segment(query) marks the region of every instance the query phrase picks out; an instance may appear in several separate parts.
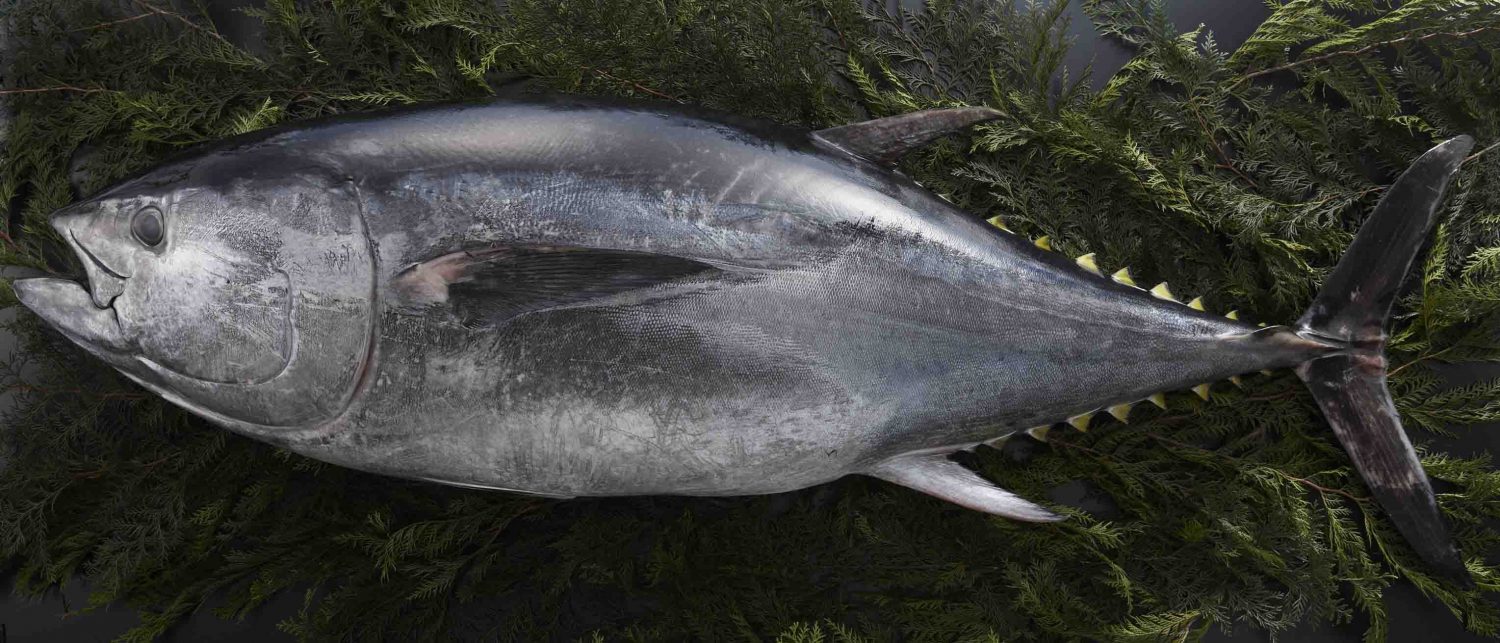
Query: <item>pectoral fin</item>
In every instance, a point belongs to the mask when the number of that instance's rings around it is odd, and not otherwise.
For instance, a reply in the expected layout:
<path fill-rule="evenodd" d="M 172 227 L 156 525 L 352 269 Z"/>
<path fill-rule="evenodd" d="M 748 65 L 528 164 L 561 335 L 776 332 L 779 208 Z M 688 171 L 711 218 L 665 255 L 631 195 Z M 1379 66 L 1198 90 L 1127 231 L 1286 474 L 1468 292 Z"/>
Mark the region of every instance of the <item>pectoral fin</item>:
<path fill-rule="evenodd" d="M 868 471 L 869 475 L 937 497 L 971 509 L 1026 522 L 1057 522 L 1065 518 L 996 486 L 942 454 L 917 454 L 899 456 L 881 463 Z"/>
<path fill-rule="evenodd" d="M 905 154 L 940 137 L 978 123 L 1000 118 L 1004 115 L 996 110 L 983 107 L 963 107 L 959 108 L 924 110 L 821 130 L 812 134 L 815 140 L 882 164 L 893 165 Z"/>
<path fill-rule="evenodd" d="M 407 267 L 392 280 L 392 287 L 404 302 L 414 305 L 448 305 L 470 317 L 483 317 L 491 322 L 541 310 L 584 305 L 604 299 L 638 294 L 642 297 L 671 296 L 669 285 L 702 284 L 720 269 L 691 259 L 653 253 L 580 247 L 499 245 L 447 254 Z"/>

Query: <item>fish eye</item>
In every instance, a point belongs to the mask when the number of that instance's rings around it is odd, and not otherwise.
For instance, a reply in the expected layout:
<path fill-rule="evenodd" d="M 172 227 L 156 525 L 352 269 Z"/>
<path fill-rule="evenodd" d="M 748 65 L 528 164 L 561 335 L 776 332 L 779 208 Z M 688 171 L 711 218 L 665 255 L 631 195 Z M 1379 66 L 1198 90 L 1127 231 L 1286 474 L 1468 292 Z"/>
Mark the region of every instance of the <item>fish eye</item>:
<path fill-rule="evenodd" d="M 138 241 L 147 246 L 154 247 L 162 242 L 164 235 L 164 229 L 161 211 L 157 207 L 149 206 L 138 211 L 134 216 L 131 222 L 131 232 Z"/>

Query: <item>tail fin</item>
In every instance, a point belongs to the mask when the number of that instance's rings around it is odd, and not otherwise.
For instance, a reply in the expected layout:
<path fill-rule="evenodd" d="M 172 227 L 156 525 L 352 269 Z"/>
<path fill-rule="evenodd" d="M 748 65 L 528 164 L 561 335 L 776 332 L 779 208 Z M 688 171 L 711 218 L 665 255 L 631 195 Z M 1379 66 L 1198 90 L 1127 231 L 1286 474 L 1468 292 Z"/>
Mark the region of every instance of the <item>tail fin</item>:
<path fill-rule="evenodd" d="M 1413 163 L 1386 192 L 1313 303 L 1297 324 L 1299 333 L 1345 345 L 1349 348 L 1305 363 L 1297 369 L 1369 488 L 1403 536 L 1428 563 L 1444 576 L 1468 587 L 1473 584 L 1437 507 L 1432 488 L 1403 429 L 1386 385 L 1385 325 L 1398 289 L 1423 245 L 1447 187 L 1475 141 L 1469 136 L 1459 136 L 1434 147 Z"/>

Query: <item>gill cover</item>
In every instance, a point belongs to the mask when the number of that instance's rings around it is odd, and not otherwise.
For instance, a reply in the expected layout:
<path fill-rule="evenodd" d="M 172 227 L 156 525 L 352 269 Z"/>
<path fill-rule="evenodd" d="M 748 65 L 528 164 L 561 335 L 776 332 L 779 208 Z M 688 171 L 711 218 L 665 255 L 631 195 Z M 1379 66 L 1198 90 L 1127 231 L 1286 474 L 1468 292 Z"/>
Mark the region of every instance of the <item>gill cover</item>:
<path fill-rule="evenodd" d="M 283 428 L 307 428 L 333 418 L 347 408 L 372 357 L 375 328 L 373 256 L 354 184 L 314 167 L 295 171 L 255 174 L 253 170 L 237 172 L 255 177 L 177 193 L 169 211 L 168 255 L 187 246 L 171 247 L 173 235 L 189 235 L 198 254 L 217 255 L 240 270 L 201 279 L 190 276 L 191 261 L 156 279 L 147 287 L 167 302 L 203 296 L 211 301 L 196 304 L 183 301 L 184 324 L 206 324 L 195 338 L 207 342 L 209 354 L 238 336 L 265 345 L 281 346 L 272 368 L 220 373 L 207 368 L 187 369 L 151 357 L 162 350 L 143 350 L 141 361 L 149 371 L 137 380 L 172 400 L 241 432 L 260 434 Z M 173 339 L 159 323 L 154 337 L 140 341 L 143 348 Z M 174 284 L 195 283 L 204 289 L 195 295 L 173 295 Z M 119 300 L 124 316 L 131 289 Z M 252 157 L 242 163 L 258 165 L 268 161 Z M 163 305 L 156 313 L 170 316 L 171 310 Z"/>

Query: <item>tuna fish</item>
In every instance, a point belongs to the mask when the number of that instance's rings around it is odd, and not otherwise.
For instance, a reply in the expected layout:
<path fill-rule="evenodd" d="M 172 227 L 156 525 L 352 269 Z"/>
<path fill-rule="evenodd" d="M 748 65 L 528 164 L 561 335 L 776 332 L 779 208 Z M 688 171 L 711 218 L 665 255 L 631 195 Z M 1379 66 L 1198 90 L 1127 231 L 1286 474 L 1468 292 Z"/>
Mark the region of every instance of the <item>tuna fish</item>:
<path fill-rule="evenodd" d="M 256 132 L 198 150 L 57 212 L 51 224 L 81 259 L 88 284 L 46 277 L 15 282 L 20 300 L 61 333 L 142 386 L 215 424 L 313 458 L 366 471 L 462 486 L 562 497 L 648 494 L 735 495 L 783 492 L 864 473 L 984 512 L 1027 521 L 1055 521 L 1060 516 L 986 481 L 947 456 L 1016 432 L 1066 422 L 1082 428 L 1101 409 L 1125 420 L 1131 403 L 1265 369 L 1297 368 L 1376 497 L 1418 553 L 1451 578 L 1468 578 L 1385 386 L 1384 327 L 1392 301 L 1472 140 L 1455 137 L 1422 156 L 1388 191 L 1305 316 L 1292 325 L 1262 328 L 1176 301 L 1165 285 L 1139 288 L 1125 269 L 1106 274 L 1091 254 L 1074 259 L 975 219 L 891 168 L 903 152 L 997 114 L 983 107 L 926 111 L 812 132 L 675 105 L 542 96 L 355 116 Z"/>

